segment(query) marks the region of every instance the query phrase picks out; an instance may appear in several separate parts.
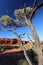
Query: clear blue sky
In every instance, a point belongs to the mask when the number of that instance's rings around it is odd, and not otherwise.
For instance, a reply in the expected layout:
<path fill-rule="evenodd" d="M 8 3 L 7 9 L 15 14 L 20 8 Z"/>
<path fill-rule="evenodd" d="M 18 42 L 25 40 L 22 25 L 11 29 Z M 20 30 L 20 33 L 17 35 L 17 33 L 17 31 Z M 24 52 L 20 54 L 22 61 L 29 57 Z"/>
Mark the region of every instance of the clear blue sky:
<path fill-rule="evenodd" d="M 33 3 L 34 0 L 0 0 L 0 18 L 2 15 L 6 15 L 6 14 L 12 17 L 12 18 L 16 18 L 14 16 L 14 10 L 17 9 L 25 7 L 24 6 L 25 1 L 26 3 L 26 8 L 28 6 L 32 7 Z M 41 8 L 39 12 L 39 9 L 34 16 L 32 20 L 33 23 L 37 32 L 40 39 L 43 40 L 43 7 L 42 10 Z M 0 38 L 14 38 L 15 36 L 13 33 L 5 31 L 6 30 L 0 30 Z M 30 33 L 30 29 L 29 31 L 28 27 L 26 27 L 22 28 L 24 27 L 16 29 L 17 33 L 20 34 L 27 31 L 28 32 Z M 37 4 L 41 2 L 43 2 L 43 0 L 37 0 Z M 23 39 L 27 39 L 27 38 L 26 34 Z M 7 11 L 8 11 L 8 12 L 7 13 Z"/>

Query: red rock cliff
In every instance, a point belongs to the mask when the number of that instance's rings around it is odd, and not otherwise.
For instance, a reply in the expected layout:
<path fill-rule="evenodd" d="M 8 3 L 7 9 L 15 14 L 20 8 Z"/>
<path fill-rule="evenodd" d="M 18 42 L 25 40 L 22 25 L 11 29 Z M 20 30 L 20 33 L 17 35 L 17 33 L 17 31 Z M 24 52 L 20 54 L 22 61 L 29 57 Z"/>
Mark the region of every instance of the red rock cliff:
<path fill-rule="evenodd" d="M 0 38 L 0 45 L 3 44 L 20 44 L 19 41 L 19 39 L 15 38 L 14 39 L 6 38 Z M 29 41 L 27 41 L 23 40 L 22 43 L 25 44 Z"/>

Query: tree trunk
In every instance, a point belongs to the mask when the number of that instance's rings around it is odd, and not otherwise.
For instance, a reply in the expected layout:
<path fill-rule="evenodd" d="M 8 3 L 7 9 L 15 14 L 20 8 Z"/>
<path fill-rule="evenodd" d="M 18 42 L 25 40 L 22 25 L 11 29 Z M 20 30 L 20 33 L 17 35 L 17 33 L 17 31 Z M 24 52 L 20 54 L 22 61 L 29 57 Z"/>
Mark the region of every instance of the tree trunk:
<path fill-rule="evenodd" d="M 43 59 L 41 54 L 40 53 L 38 60 L 38 65 L 43 65 Z"/>
<path fill-rule="evenodd" d="M 42 53 L 42 48 L 41 50 L 39 43 L 40 45 L 40 41 L 38 36 L 32 23 L 31 24 L 31 20 L 28 21 L 25 17 L 26 24 L 27 22 L 28 28 L 29 26 L 32 32 L 33 38 L 37 47 L 37 51 L 38 57 L 38 65 L 42 65 L 42 60 L 43 62 L 42 56 L 43 58 Z"/>

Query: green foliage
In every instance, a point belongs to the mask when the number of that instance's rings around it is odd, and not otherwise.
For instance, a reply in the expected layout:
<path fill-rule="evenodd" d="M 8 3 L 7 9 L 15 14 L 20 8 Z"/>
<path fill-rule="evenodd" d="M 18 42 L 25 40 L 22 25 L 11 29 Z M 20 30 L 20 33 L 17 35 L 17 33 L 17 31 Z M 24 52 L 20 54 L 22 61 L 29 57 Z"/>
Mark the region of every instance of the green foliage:
<path fill-rule="evenodd" d="M 7 26 L 11 26 L 9 27 L 13 26 L 17 26 L 15 27 L 19 26 L 23 25 L 21 26 L 26 26 L 26 23 L 22 23 L 19 21 L 24 19 L 24 15 L 26 14 L 26 15 L 32 11 L 32 8 L 28 7 L 25 8 L 26 12 L 25 14 L 24 12 L 24 8 L 22 9 L 15 10 L 14 13 L 17 19 L 15 20 L 9 16 L 7 15 L 3 15 L 0 19 L 0 21 L 4 29 L 6 29 Z"/>
<path fill-rule="evenodd" d="M 14 11 L 15 16 L 20 13 L 23 14 L 24 14 L 24 8 L 23 9 L 19 9 Z M 26 14 L 27 14 L 32 11 L 32 8 L 28 7 L 25 8 L 26 10 Z"/>
<path fill-rule="evenodd" d="M 30 65 L 28 63 L 25 59 L 21 59 L 18 61 L 18 65 Z"/>
<path fill-rule="evenodd" d="M 5 49 L 0 47 L 0 52 L 3 52 L 4 50 Z"/>
<path fill-rule="evenodd" d="M 1 20 L 11 22 L 13 20 L 10 16 L 6 15 L 3 15 L 1 18 Z"/>
<path fill-rule="evenodd" d="M 13 22 L 13 20 L 10 16 L 6 15 L 3 15 L 0 19 L 0 21 L 4 21 L 4 24 L 8 25 L 10 22 Z"/>
<path fill-rule="evenodd" d="M 1 23 L 4 29 L 5 28 L 8 26 L 9 26 L 13 25 L 14 21 L 11 17 L 7 15 L 3 15 L 0 19 Z"/>
<path fill-rule="evenodd" d="M 26 7 L 25 9 L 25 13 L 24 11 L 24 7 L 23 9 L 19 9 L 14 11 L 14 15 L 20 20 L 24 19 L 24 15 L 26 14 L 26 15 L 31 13 L 33 9 L 29 7 Z"/>

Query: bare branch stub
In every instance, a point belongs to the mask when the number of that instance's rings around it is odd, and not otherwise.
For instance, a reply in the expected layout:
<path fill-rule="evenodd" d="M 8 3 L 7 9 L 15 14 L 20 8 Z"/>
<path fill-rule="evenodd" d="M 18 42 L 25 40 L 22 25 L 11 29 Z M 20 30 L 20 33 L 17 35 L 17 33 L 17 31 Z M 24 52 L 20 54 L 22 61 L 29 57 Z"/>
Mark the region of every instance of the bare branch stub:
<path fill-rule="evenodd" d="M 32 20 L 32 18 L 37 10 L 42 7 L 43 7 L 43 2 L 41 3 L 34 8 L 32 13 L 30 17 L 30 20 Z"/>
<path fill-rule="evenodd" d="M 37 1 L 38 0 L 34 0 L 33 7 L 34 8 L 35 8 Z"/>

